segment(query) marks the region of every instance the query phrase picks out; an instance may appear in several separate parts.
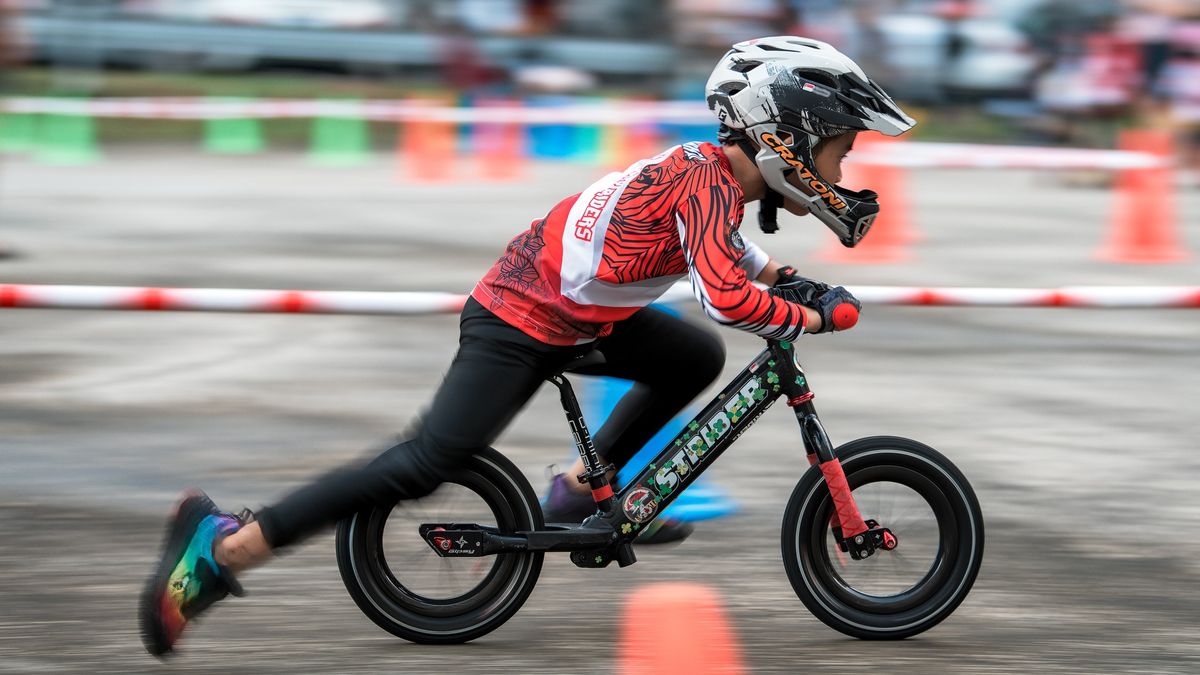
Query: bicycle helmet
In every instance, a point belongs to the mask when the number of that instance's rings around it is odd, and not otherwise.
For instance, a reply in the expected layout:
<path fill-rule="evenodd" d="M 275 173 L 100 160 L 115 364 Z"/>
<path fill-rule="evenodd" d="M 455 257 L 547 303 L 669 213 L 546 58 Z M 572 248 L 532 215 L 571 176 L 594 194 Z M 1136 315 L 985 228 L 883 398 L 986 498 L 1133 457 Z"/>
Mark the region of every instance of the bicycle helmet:
<path fill-rule="evenodd" d="M 853 247 L 865 236 L 879 211 L 877 194 L 870 190 L 852 191 L 834 185 L 817 174 L 813 150 L 820 139 L 852 131 L 874 131 L 897 137 L 916 125 L 879 86 L 870 80 L 857 64 L 827 43 L 802 37 L 776 36 L 736 43 L 717 65 L 706 84 L 707 104 L 722 122 L 720 140 L 735 142 L 755 161 L 768 187 L 760 213 L 760 225 L 765 232 L 776 231 L 775 211 L 785 197 L 804 205 L 837 235 L 843 245 Z M 795 171 L 812 193 L 799 189 L 787 179 Z"/>

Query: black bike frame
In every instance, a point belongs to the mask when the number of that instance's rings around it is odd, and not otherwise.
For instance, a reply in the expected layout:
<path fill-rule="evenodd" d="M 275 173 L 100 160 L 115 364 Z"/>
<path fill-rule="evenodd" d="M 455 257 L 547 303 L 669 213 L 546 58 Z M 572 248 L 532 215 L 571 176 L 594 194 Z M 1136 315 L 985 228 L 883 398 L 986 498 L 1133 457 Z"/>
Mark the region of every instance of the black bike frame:
<path fill-rule="evenodd" d="M 602 499 L 596 499 L 601 508 L 601 517 L 613 527 L 622 542 L 632 541 L 688 487 L 778 399 L 784 396 L 801 426 L 804 445 L 810 464 L 819 464 L 834 492 L 844 486 L 844 495 L 835 494 L 835 503 L 847 497 L 853 507 L 853 499 L 831 445 L 812 404 L 813 395 L 791 342 L 770 340 L 766 348 L 722 390 L 652 462 L 613 499 L 613 508 L 606 509 Z M 851 514 L 848 509 L 837 509 L 843 521 L 850 520 L 849 527 L 842 527 L 847 536 L 852 536 L 868 529 L 855 508 Z M 587 453 L 581 445 L 581 457 Z"/>
<path fill-rule="evenodd" d="M 573 551 L 572 560 L 583 567 L 604 566 L 615 559 L 622 567 L 636 561 L 630 544 L 780 397 L 785 397 L 797 418 L 810 465 L 819 465 L 835 507 L 830 524 L 840 542 L 856 560 L 870 555 L 876 549 L 894 547 L 894 538 L 874 521 L 864 521 L 855 503 L 849 484 L 812 404 L 813 396 L 791 342 L 769 340 L 767 347 L 718 394 L 620 493 L 615 495 L 606 475 L 615 468 L 601 464 L 571 385 L 561 373 L 548 379 L 557 387 L 585 469 L 578 479 L 590 484 L 599 511 L 579 525 L 551 524 L 541 530 L 506 533 L 476 524 L 432 523 L 420 525 L 419 532 L 440 556 L 477 556 L 516 551 Z M 603 361 L 593 352 L 575 364 L 576 368 Z"/>

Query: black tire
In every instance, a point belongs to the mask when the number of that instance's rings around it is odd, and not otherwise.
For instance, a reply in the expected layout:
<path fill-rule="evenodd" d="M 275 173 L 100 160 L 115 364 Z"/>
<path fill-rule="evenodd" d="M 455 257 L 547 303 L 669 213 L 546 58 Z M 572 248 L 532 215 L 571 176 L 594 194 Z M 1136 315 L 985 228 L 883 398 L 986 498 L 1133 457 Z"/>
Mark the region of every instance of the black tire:
<path fill-rule="evenodd" d="M 476 639 L 499 627 L 520 608 L 537 582 L 545 555 L 540 552 L 509 553 L 482 557 L 440 558 L 415 530 L 420 523 L 470 523 L 493 526 L 505 534 L 542 527 L 542 514 L 534 492 L 520 471 L 501 454 L 489 448 L 471 458 L 464 467 L 429 497 L 365 510 L 338 523 L 335 543 L 339 570 L 352 599 L 371 620 L 388 632 L 412 642 L 427 644 L 454 644 Z M 480 580 L 469 581 L 465 589 L 451 589 L 446 582 L 460 578 L 463 571 Z M 447 495 L 463 498 L 446 507 Z M 436 571 L 428 577 L 420 573 L 428 567 Z M 462 508 L 468 499 L 475 508 Z M 430 513 L 432 505 L 438 505 L 439 511 Z"/>
<path fill-rule="evenodd" d="M 790 583 L 806 607 L 825 624 L 847 635 L 862 639 L 903 639 L 928 630 L 949 616 L 968 594 L 979 572 L 984 549 L 984 523 L 976 496 L 962 473 L 943 455 L 919 442 L 897 437 L 870 437 L 850 442 L 836 450 L 864 520 L 873 518 L 894 533 L 900 543 L 894 551 L 878 550 L 866 560 L 855 561 L 839 551 L 829 521 L 834 507 L 820 469 L 812 467 L 797 484 L 785 512 L 782 533 L 782 555 Z M 893 494 L 913 510 L 908 515 L 890 514 L 874 496 Z"/>

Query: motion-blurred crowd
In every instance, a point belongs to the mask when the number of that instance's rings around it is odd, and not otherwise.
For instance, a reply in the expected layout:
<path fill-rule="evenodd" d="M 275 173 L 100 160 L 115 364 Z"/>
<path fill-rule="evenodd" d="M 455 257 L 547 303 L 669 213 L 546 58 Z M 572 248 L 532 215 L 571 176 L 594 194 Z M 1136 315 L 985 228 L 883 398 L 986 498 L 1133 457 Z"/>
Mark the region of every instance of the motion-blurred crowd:
<path fill-rule="evenodd" d="M 462 90 L 509 85 L 582 94 L 599 87 L 631 87 L 665 96 L 697 96 L 712 61 L 733 41 L 771 34 L 800 34 L 830 41 L 859 62 L 897 98 L 935 111 L 984 110 L 1045 141 L 1078 145 L 1111 145 L 1114 125 L 1172 128 L 1187 163 L 1200 164 L 1200 0 L 668 0 L 660 3 L 641 0 L 0 0 L 4 16 L 91 16 L 98 20 L 147 20 L 222 26 L 265 26 L 345 31 L 360 30 L 440 37 L 442 65 L 438 79 Z M 593 44 L 601 39 L 670 49 L 666 60 L 650 59 L 643 72 L 615 75 L 545 55 L 539 44 Z M 11 66 L 20 53 L 47 60 L 29 35 L 17 40 L 10 28 L 0 33 L 0 64 Z M 498 59 L 494 39 L 519 40 L 525 46 Z M 390 75 L 418 76 L 418 70 L 405 66 Z"/>

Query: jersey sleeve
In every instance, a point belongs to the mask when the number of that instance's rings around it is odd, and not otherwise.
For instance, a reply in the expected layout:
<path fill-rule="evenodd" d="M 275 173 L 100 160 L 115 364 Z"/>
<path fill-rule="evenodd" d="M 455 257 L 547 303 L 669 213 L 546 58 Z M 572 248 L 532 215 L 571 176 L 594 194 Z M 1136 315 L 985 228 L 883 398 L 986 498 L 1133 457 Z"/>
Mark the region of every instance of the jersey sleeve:
<path fill-rule="evenodd" d="M 726 185 L 714 185 L 692 194 L 676 211 L 676 218 L 691 285 L 706 314 L 719 323 L 754 333 L 765 338 L 795 340 L 803 331 L 806 319 L 800 307 L 768 294 L 754 286 L 741 263 L 747 259 L 747 247 L 737 230 L 734 215 L 739 196 L 735 189 Z"/>
<path fill-rule="evenodd" d="M 757 278 L 768 263 L 770 259 L 768 254 L 762 249 L 749 240 L 743 237 L 743 241 L 745 246 L 745 250 L 738 263 L 739 267 L 744 270 L 748 278 L 752 280 Z"/>

